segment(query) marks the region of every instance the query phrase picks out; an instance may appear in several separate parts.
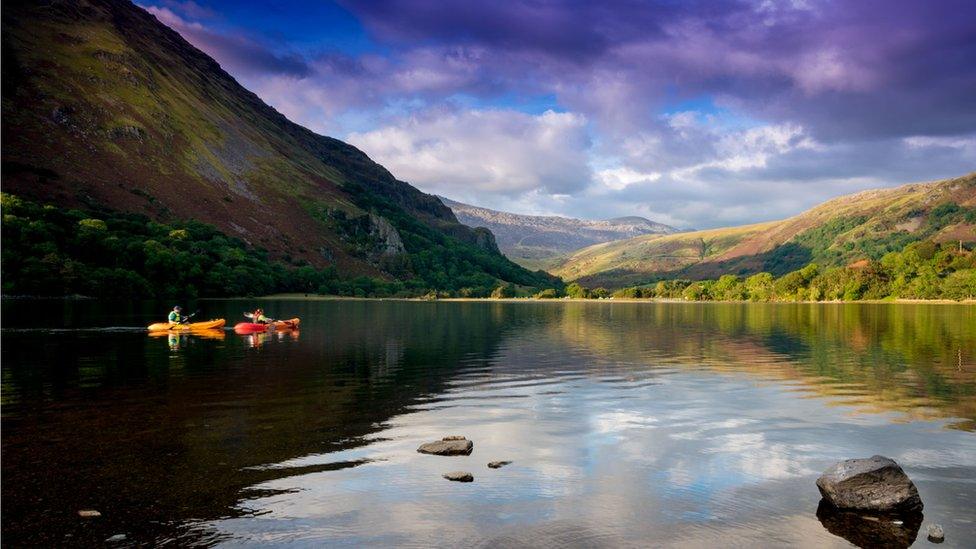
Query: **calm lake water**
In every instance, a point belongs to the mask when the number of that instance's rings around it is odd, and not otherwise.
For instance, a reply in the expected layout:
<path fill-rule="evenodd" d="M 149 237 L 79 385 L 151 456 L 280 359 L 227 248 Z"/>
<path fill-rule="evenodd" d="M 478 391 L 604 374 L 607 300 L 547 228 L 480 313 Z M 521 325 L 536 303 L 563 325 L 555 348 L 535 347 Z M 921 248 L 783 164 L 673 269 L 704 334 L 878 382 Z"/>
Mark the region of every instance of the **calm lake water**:
<path fill-rule="evenodd" d="M 98 545 L 116 534 L 127 536 L 113 545 L 463 546 L 467 547 L 774 546 L 845 547 L 890 534 L 914 541 L 917 526 L 818 518 L 817 476 L 836 460 L 882 454 L 898 460 L 917 485 L 926 509 L 915 546 L 926 546 L 925 525 L 943 524 L 949 548 L 976 545 L 976 307 L 949 305 L 407 302 L 282 300 L 260 302 L 271 316 L 303 318 L 300 332 L 244 337 L 229 331 L 180 338 L 148 337 L 140 327 L 163 317 L 171 305 L 7 300 L 2 304 L 2 538 L 8 547 Z M 446 457 L 417 454 L 419 444 L 457 433 L 475 441 L 471 457 Z M 202 318 L 226 317 L 231 325 L 259 302 L 226 300 L 194 303 Z M 473 472 L 473 483 L 448 482 L 440 475 L 457 469 Z M 513 460 L 507 468 L 487 469 L 491 460 Z M 81 509 L 98 509 L 100 518 L 79 518 Z"/>

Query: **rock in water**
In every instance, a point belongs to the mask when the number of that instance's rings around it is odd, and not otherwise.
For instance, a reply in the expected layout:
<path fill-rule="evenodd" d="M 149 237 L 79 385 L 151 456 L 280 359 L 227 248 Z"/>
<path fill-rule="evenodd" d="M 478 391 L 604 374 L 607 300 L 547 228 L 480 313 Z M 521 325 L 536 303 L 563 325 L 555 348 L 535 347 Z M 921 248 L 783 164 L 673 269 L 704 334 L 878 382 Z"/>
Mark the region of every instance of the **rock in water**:
<path fill-rule="evenodd" d="M 472 474 L 468 472 L 458 471 L 442 474 L 443 478 L 453 481 L 462 482 L 472 482 L 474 479 Z"/>
<path fill-rule="evenodd" d="M 487 464 L 488 468 L 496 469 L 509 464 L 513 462 L 510 461 L 493 461 Z"/>
<path fill-rule="evenodd" d="M 421 453 L 439 455 L 470 455 L 473 449 L 473 442 L 462 437 L 453 436 L 446 437 L 440 441 L 431 442 L 423 444 L 416 450 Z"/>
<path fill-rule="evenodd" d="M 928 540 L 934 543 L 942 543 L 944 540 L 944 532 L 941 525 L 930 525 L 928 528 Z"/>
<path fill-rule="evenodd" d="M 96 510 L 79 510 L 78 515 L 83 518 L 93 518 L 100 517 L 101 513 Z"/>
<path fill-rule="evenodd" d="M 897 463 L 889 458 L 877 455 L 870 458 L 845 460 L 836 464 L 823 473 L 817 481 L 817 485 L 825 500 L 835 507 L 843 509 L 884 512 L 914 512 L 921 511 L 923 506 L 916 487 Z"/>

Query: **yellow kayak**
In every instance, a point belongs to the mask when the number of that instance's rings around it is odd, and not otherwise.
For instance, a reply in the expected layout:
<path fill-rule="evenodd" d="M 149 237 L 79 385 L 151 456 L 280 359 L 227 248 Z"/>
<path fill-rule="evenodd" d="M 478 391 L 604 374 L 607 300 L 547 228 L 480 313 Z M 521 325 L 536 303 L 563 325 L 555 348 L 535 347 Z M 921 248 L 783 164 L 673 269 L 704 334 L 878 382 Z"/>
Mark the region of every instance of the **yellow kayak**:
<path fill-rule="evenodd" d="M 216 329 L 222 328 L 226 323 L 225 319 L 215 319 L 207 321 L 183 324 L 177 324 L 171 325 L 165 322 L 151 324 L 146 328 L 151 332 L 185 332 Z"/>
<path fill-rule="evenodd" d="M 214 329 L 204 329 L 189 331 L 179 331 L 175 330 L 171 331 L 167 330 L 163 331 L 150 331 L 148 335 L 151 337 L 177 337 L 189 335 L 195 338 L 223 340 L 226 336 L 226 332 L 221 328 Z"/>

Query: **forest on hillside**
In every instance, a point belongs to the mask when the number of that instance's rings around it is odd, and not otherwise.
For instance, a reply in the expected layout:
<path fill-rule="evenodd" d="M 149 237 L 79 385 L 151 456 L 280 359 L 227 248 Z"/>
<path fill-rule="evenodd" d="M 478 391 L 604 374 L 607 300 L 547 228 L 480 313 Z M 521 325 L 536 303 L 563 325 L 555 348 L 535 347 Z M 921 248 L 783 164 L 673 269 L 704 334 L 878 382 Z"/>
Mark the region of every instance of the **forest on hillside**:
<path fill-rule="evenodd" d="M 565 296 L 575 298 L 663 298 L 693 301 L 842 301 L 900 299 L 940 299 L 963 300 L 976 298 L 976 253 L 959 243 L 937 243 L 927 240 L 909 244 L 900 251 L 887 252 L 878 260 L 863 259 L 846 266 L 823 268 L 815 262 L 777 277 L 766 271 L 746 277 L 730 274 L 708 280 L 661 280 L 653 284 L 634 286 L 612 291 L 602 288 L 589 289 L 573 282 L 566 287 Z M 554 290 L 540 293 L 539 297 L 561 297 Z"/>
<path fill-rule="evenodd" d="M 520 288 L 520 292 L 532 292 L 546 286 L 563 286 L 551 275 L 525 272 L 502 256 L 450 238 L 413 221 L 413 230 L 404 233 L 407 251 L 388 267 L 396 272 L 387 279 L 341 276 L 334 267 L 318 269 L 298 259 L 269 257 L 268 252 L 224 234 L 211 225 L 193 221 L 176 224 L 158 223 L 143 215 L 104 209 L 89 211 L 57 208 L 5 193 L 2 197 L 2 287 L 4 295 L 156 298 L 161 297 L 213 297 L 263 295 L 281 292 L 295 292 L 364 297 L 400 297 L 464 295 L 471 297 L 487 297 L 501 287 Z M 501 280 L 516 280 L 518 286 Z M 464 246 L 460 252 L 452 247 Z"/>

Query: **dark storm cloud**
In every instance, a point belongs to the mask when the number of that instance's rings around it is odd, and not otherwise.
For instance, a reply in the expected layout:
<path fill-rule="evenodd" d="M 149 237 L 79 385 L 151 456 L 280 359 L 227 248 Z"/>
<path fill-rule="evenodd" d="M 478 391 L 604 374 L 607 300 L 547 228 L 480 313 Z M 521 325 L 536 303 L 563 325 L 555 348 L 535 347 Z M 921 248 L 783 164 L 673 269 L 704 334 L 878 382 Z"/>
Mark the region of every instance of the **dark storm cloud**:
<path fill-rule="evenodd" d="M 641 98 L 691 97 L 698 94 L 727 95 L 745 111 L 758 116 L 802 121 L 824 138 L 959 133 L 974 127 L 976 86 L 976 1 L 919 2 L 902 0 L 843 2 L 816 1 L 696 2 L 472 2 L 421 0 L 349 1 L 347 5 L 381 41 L 403 45 L 458 44 L 494 52 L 488 56 L 506 58 L 490 70 L 520 74 L 532 69 L 555 90 L 590 86 L 594 71 L 627 77 L 638 105 Z"/>

